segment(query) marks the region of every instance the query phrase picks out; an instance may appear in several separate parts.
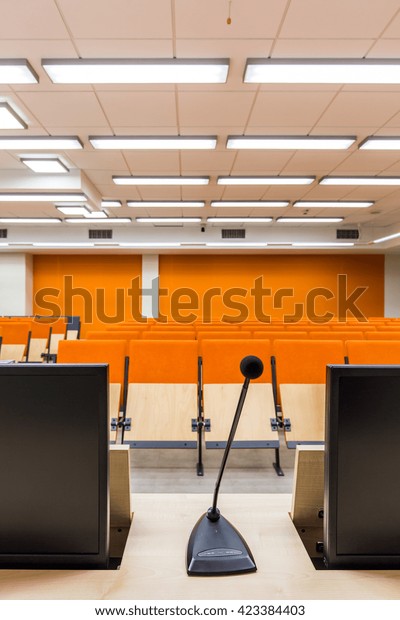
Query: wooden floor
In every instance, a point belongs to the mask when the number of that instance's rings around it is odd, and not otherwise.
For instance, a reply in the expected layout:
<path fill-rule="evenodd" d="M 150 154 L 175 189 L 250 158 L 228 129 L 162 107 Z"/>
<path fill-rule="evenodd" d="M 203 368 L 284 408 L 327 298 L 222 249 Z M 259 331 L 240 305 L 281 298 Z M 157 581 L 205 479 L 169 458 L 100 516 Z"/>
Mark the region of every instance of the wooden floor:
<path fill-rule="evenodd" d="M 214 487 L 223 452 L 222 450 L 203 450 L 204 476 L 199 478 L 196 474 L 197 451 L 188 449 L 131 449 L 131 487 L 132 493 L 211 493 Z M 280 458 L 284 476 L 278 477 L 273 466 L 275 458 L 275 449 L 234 449 L 230 453 L 221 487 L 221 493 L 292 493 L 295 450 L 289 450 L 285 447 L 283 438 L 281 438 Z"/>

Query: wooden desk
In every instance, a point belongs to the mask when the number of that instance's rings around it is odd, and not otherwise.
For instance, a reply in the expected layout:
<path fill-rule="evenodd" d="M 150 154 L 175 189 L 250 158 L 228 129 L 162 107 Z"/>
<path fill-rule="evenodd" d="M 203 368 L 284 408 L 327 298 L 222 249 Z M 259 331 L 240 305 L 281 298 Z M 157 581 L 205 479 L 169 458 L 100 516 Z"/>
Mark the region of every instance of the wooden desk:
<path fill-rule="evenodd" d="M 121 568 L 117 571 L 0 571 L 0 599 L 16 599 L 169 600 L 213 600 L 234 599 L 238 600 L 375 599 L 398 599 L 400 590 L 400 571 L 319 571 L 315 570 L 297 534 L 288 514 L 291 506 L 291 496 L 274 494 L 220 495 L 220 511 L 240 530 L 253 552 L 258 568 L 256 573 L 246 575 L 214 578 L 186 576 L 185 563 L 186 544 L 192 528 L 198 518 L 209 506 L 211 499 L 207 494 L 140 494 L 132 496 L 132 507 L 135 513 Z"/>

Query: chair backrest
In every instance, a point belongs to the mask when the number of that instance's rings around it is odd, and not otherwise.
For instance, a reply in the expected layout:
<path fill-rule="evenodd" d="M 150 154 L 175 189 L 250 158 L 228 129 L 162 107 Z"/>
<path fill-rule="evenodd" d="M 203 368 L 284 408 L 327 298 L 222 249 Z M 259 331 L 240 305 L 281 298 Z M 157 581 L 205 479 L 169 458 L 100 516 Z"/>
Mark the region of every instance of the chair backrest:
<path fill-rule="evenodd" d="M 254 339 L 267 339 L 271 341 L 278 339 L 307 339 L 308 335 L 306 331 L 295 331 L 297 332 L 285 331 L 262 330 L 258 331 L 253 331 L 253 335 Z"/>
<path fill-rule="evenodd" d="M 363 340 L 364 336 L 363 332 L 359 331 L 338 331 L 322 332 L 320 331 L 310 332 L 309 337 L 310 339 L 319 340 L 340 340 L 344 341 L 351 340 Z"/>
<path fill-rule="evenodd" d="M 267 340 L 244 339 L 238 340 L 207 340 L 203 342 L 202 353 L 202 362 L 203 368 L 202 375 L 204 384 L 243 383 L 244 378 L 240 371 L 240 363 L 243 358 L 248 355 L 254 355 L 260 358 L 264 366 L 263 374 L 252 382 L 271 383 L 272 379 L 271 374 L 271 362 L 270 364 L 271 350 L 270 344 Z"/>
<path fill-rule="evenodd" d="M 2 340 L 3 344 L 27 344 L 29 336 L 29 332 L 31 331 L 31 322 L 25 322 L 15 321 L 17 322 L 2 323 Z"/>
<path fill-rule="evenodd" d="M 277 377 L 278 384 L 312 384 L 325 383 L 326 379 L 326 366 L 329 364 L 344 364 L 344 343 L 340 340 L 275 340 L 273 347 L 273 352 L 275 357 Z"/>
<path fill-rule="evenodd" d="M 91 340 L 126 340 L 137 339 L 142 337 L 142 332 L 138 331 L 124 331 L 123 332 L 113 331 L 88 331 L 85 338 Z"/>
<path fill-rule="evenodd" d="M 110 383 L 120 383 L 122 386 L 124 379 L 124 373 L 126 349 L 126 344 L 124 340 L 103 341 L 99 340 L 62 340 L 59 344 L 57 360 L 58 363 L 105 363 L 109 364 L 109 379 Z"/>
<path fill-rule="evenodd" d="M 396 340 L 400 340 L 400 330 L 395 330 L 393 331 L 383 331 L 369 332 L 365 334 L 365 339 L 368 340 L 386 340 L 390 341 L 391 340 L 395 341 Z"/>
<path fill-rule="evenodd" d="M 348 360 L 350 364 L 400 364 L 400 341 L 350 341 L 346 342 Z"/>
<path fill-rule="evenodd" d="M 175 383 L 180 384 L 187 383 L 196 384 L 198 380 L 198 365 L 197 342 L 190 340 L 131 340 L 129 348 L 130 363 L 129 368 L 129 383 Z"/>
<path fill-rule="evenodd" d="M 176 331 L 172 330 L 168 330 L 156 330 L 144 332 L 142 336 L 144 340 L 196 340 L 196 335 L 194 330 L 190 331 L 186 331 L 180 330 Z"/>

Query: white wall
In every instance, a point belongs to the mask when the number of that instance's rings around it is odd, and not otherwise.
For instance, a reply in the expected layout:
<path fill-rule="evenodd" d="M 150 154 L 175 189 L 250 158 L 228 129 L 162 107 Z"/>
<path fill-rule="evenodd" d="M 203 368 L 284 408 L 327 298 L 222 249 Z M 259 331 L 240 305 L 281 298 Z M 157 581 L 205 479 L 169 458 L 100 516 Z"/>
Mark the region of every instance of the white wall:
<path fill-rule="evenodd" d="M 0 254 L 0 315 L 28 315 L 32 314 L 33 281 L 32 256 L 21 254 Z"/>
<path fill-rule="evenodd" d="M 142 287 L 141 312 L 143 317 L 152 318 L 157 318 L 159 313 L 159 256 L 157 255 L 144 254 L 142 257 Z"/>
<path fill-rule="evenodd" d="M 400 255 L 392 254 L 388 255 L 385 255 L 385 284 L 384 289 L 385 293 L 384 300 L 384 316 L 389 317 L 400 317 Z"/>

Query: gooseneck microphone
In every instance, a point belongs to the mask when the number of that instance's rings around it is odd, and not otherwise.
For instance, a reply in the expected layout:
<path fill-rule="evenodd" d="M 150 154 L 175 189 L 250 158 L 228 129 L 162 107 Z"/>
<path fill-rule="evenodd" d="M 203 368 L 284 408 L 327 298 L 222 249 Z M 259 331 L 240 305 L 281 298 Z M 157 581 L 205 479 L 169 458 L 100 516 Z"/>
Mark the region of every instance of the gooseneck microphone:
<path fill-rule="evenodd" d="M 223 456 L 215 487 L 212 505 L 196 524 L 189 539 L 187 553 L 187 575 L 224 575 L 255 571 L 256 567 L 253 557 L 246 543 L 239 532 L 222 516 L 217 506 L 219 489 L 226 464 L 246 397 L 250 380 L 258 378 L 263 373 L 263 363 L 257 356 L 249 355 L 242 359 L 240 366 L 241 372 L 245 378 Z"/>

